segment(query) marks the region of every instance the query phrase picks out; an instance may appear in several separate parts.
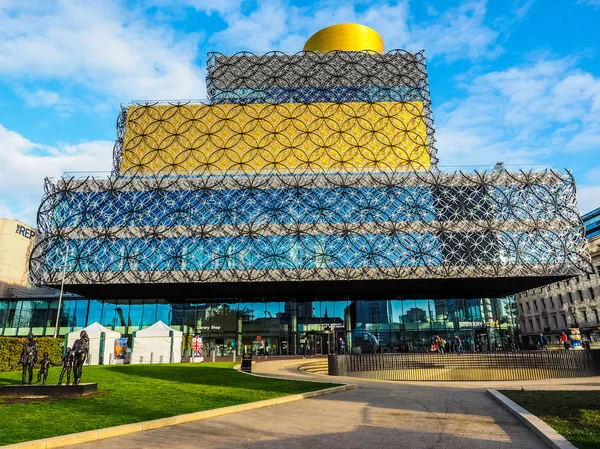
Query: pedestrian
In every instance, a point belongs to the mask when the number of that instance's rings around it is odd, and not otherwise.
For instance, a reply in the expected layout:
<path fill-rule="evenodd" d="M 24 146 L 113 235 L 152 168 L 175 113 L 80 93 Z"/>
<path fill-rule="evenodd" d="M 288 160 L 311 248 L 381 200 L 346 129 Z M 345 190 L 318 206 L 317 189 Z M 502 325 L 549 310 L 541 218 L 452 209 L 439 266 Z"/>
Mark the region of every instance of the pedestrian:
<path fill-rule="evenodd" d="M 261 356 L 265 356 L 265 360 L 267 357 L 265 350 L 265 343 L 263 339 L 261 339 L 259 349 L 259 359 Z"/>
<path fill-rule="evenodd" d="M 458 335 L 455 335 L 455 346 L 456 352 L 460 355 L 462 352 L 462 342 Z"/>
<path fill-rule="evenodd" d="M 305 335 L 304 342 L 304 354 L 303 358 L 305 358 L 310 355 L 309 342 L 307 337 Z"/>
<path fill-rule="evenodd" d="M 443 355 L 445 351 L 446 347 L 446 342 L 444 338 L 440 336 L 437 338 L 439 338 L 438 349 L 439 353 Z"/>
<path fill-rule="evenodd" d="M 545 337 L 542 332 L 540 332 L 539 337 L 539 341 L 541 346 L 541 350 L 545 351 L 546 349 L 547 351 L 546 345 L 546 341 Z"/>
<path fill-rule="evenodd" d="M 438 339 L 437 335 L 433 335 L 431 338 L 431 341 L 430 352 L 437 352 L 438 350 L 439 345 L 438 344 Z"/>
<path fill-rule="evenodd" d="M 568 342 L 568 338 L 565 332 L 563 331 L 561 334 L 560 338 L 561 342 L 566 350 L 568 350 L 570 346 Z"/>
<path fill-rule="evenodd" d="M 338 343 L 338 353 L 341 355 L 345 354 L 345 342 L 342 337 L 340 337 Z"/>

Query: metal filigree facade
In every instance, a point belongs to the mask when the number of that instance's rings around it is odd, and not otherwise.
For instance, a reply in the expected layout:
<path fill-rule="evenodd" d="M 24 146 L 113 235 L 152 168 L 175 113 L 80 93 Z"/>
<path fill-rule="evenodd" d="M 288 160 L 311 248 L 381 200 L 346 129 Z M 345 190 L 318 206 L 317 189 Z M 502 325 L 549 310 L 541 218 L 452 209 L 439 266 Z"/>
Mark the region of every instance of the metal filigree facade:
<path fill-rule="evenodd" d="M 265 282 L 499 278 L 565 276 L 577 275 L 586 267 L 587 255 L 572 175 L 559 171 L 438 172 L 424 55 L 395 51 L 383 55 L 351 52 L 251 55 L 210 55 L 208 75 L 209 102 L 137 103 L 123 109 L 119 122 L 113 175 L 109 179 L 69 178 L 47 183 L 38 219 L 39 234 L 31 261 L 31 272 L 36 284 L 60 285 L 63 256 L 67 253 L 66 285 Z"/>

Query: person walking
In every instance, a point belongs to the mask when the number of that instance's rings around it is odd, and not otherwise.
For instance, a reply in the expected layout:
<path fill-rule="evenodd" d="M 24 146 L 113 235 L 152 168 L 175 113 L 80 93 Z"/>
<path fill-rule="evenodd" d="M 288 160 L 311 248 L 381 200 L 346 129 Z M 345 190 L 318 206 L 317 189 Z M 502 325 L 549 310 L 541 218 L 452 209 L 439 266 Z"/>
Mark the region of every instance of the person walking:
<path fill-rule="evenodd" d="M 462 342 L 459 336 L 457 335 L 455 335 L 455 349 L 458 355 L 459 353 L 459 356 L 462 352 Z"/>
<path fill-rule="evenodd" d="M 540 332 L 539 337 L 540 344 L 541 346 L 541 350 L 545 351 L 546 349 L 547 351 L 546 344 L 546 339 L 542 332 Z"/>
<path fill-rule="evenodd" d="M 441 355 L 443 355 L 445 351 L 446 347 L 446 342 L 444 338 L 440 336 L 437 338 L 439 339 L 438 346 L 438 350 Z"/>
<path fill-rule="evenodd" d="M 312 357 L 311 352 L 310 354 L 309 343 L 308 339 L 305 335 L 304 342 L 304 354 L 303 358 L 305 358 L 310 355 Z"/>
<path fill-rule="evenodd" d="M 568 350 L 570 346 L 568 342 L 568 338 L 565 332 L 563 331 L 561 334 L 560 338 L 561 342 L 566 350 Z"/>
<path fill-rule="evenodd" d="M 260 342 L 259 353 L 259 359 L 261 356 L 265 356 L 265 360 L 267 357 L 265 350 L 265 342 L 262 338 Z"/>
<path fill-rule="evenodd" d="M 340 337 L 338 343 L 338 353 L 341 355 L 345 354 L 345 342 L 342 337 Z"/>

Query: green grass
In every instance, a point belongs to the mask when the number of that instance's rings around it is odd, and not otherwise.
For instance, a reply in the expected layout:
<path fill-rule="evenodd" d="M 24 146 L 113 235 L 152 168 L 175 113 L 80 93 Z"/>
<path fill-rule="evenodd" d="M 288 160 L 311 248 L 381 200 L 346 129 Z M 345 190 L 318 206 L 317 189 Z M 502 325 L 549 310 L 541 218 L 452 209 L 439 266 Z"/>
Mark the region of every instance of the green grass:
<path fill-rule="evenodd" d="M 508 397 L 544 421 L 580 449 L 596 449 L 600 447 L 600 391 L 521 391 L 508 390 L 500 392 Z"/>
<path fill-rule="evenodd" d="M 93 397 L 43 400 L 36 399 L 17 404 L 9 398 L 0 397 L 0 445 L 8 444 L 137 422 L 234 405 L 326 388 L 335 384 L 329 384 L 272 379 L 250 376 L 232 370 L 234 363 L 217 363 L 204 365 L 184 364 L 162 365 L 121 365 L 84 367 L 82 382 L 97 382 L 99 394 Z M 0 385 L 20 384 L 21 372 L 0 373 Z M 51 368 L 48 383 L 57 383 L 60 368 Z"/>

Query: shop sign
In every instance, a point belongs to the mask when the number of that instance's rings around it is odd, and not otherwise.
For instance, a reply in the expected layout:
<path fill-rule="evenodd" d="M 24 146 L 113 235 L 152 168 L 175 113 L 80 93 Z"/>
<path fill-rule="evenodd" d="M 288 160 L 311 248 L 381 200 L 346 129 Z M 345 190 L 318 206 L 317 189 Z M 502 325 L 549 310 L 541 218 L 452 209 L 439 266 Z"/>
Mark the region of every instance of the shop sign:
<path fill-rule="evenodd" d="M 474 328 L 485 327 L 485 325 L 483 321 L 469 321 L 465 322 L 460 322 L 460 327 L 462 328 L 466 327 L 467 328 Z"/>
<path fill-rule="evenodd" d="M 31 239 L 35 237 L 36 233 L 34 230 L 18 224 L 16 228 L 16 233 L 25 237 L 29 239 Z"/>
<path fill-rule="evenodd" d="M 212 325 L 210 326 L 201 326 L 197 329 L 204 330 L 221 330 L 221 326 L 216 326 Z"/>

